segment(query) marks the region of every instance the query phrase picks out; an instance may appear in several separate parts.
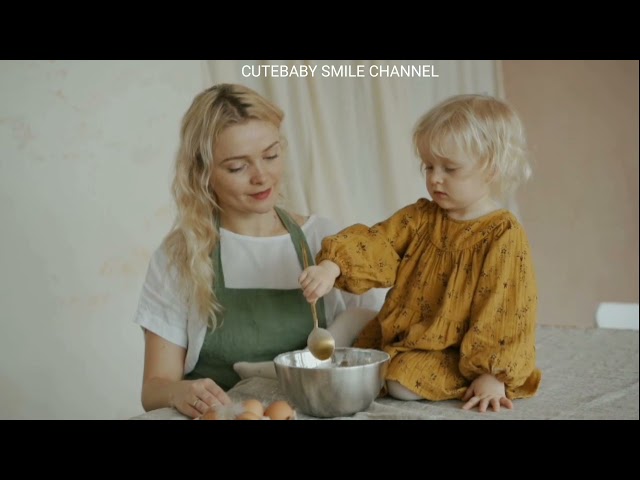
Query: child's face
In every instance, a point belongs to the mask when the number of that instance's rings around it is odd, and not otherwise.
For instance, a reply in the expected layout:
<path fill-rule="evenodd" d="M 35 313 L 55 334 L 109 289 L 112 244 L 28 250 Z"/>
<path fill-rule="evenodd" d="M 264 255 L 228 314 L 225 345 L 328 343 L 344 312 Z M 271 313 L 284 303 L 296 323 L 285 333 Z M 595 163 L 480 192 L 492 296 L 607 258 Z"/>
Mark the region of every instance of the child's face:
<path fill-rule="evenodd" d="M 495 210 L 496 205 L 490 194 L 490 177 L 480 166 L 476 160 L 469 157 L 457 147 L 452 147 L 447 157 L 434 157 L 426 154 L 423 159 L 426 175 L 426 185 L 431 198 L 442 208 L 447 211 L 451 218 L 459 220 L 466 220 L 473 219 Z"/>

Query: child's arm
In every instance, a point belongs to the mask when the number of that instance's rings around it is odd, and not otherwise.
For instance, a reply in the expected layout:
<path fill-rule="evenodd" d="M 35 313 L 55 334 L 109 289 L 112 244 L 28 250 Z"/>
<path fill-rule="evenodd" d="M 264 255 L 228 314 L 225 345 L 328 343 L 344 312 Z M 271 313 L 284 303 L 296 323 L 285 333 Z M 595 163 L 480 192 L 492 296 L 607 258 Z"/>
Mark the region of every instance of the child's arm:
<path fill-rule="evenodd" d="M 496 238 L 486 256 L 471 304 L 469 329 L 461 343 L 459 368 L 463 375 L 474 382 L 467 392 L 469 401 L 479 392 L 500 390 L 499 386 L 495 389 L 480 378 L 485 374 L 489 374 L 504 385 L 505 393 L 490 393 L 487 398 L 520 397 L 513 392 L 530 381 L 536 367 L 535 342 L 537 306 L 537 287 L 529 244 L 524 231 L 519 225 L 513 225 Z"/>
<path fill-rule="evenodd" d="M 323 239 L 321 249 L 316 258 L 318 265 L 325 261 L 330 261 L 338 267 L 338 276 L 335 280 L 335 286 L 352 293 L 361 294 L 372 288 L 387 288 L 394 284 L 398 267 L 402 259 L 426 216 L 428 201 L 422 199 L 417 202 L 401 209 L 386 220 L 369 227 L 359 224 L 348 227 L 336 234 Z"/>

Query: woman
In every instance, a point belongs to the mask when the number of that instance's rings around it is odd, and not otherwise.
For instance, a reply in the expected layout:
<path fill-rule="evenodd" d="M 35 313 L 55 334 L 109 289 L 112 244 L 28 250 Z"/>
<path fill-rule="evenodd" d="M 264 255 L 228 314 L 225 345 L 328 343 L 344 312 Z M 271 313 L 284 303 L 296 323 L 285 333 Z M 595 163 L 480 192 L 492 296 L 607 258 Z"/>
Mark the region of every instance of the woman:
<path fill-rule="evenodd" d="M 296 281 L 302 270 L 304 251 L 311 260 L 324 237 L 337 232 L 337 226 L 328 219 L 313 215 L 306 217 L 277 207 L 284 169 L 283 154 L 286 144 L 280 130 L 284 114 L 281 109 L 250 89 L 240 85 L 219 84 L 198 94 L 183 118 L 172 190 L 177 206 L 177 216 L 173 228 L 152 256 L 135 319 L 146 335 L 142 401 L 145 411 L 171 406 L 187 416 L 197 417 L 213 406 L 231 403 L 226 391 L 241 379 L 235 369 L 269 364 L 278 353 L 304 348 L 313 324 L 310 309 Z M 326 327 L 349 308 L 372 318 L 382 305 L 384 291 L 378 290 L 359 296 L 334 290 L 317 303 L 321 326 Z M 349 339 L 336 339 L 337 343 L 348 343 Z"/>

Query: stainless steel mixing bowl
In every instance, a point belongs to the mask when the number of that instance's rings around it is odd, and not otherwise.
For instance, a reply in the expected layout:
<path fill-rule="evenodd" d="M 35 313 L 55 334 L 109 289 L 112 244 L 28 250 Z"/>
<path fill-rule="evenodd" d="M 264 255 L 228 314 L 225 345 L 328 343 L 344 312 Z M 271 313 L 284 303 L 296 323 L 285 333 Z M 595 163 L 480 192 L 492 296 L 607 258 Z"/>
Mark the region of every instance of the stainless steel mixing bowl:
<path fill-rule="evenodd" d="M 343 347 L 336 349 L 332 358 L 323 361 L 316 358 L 306 349 L 283 353 L 277 356 L 274 360 L 276 371 L 281 389 L 297 411 L 310 416 L 325 418 L 348 416 L 367 409 L 378 395 L 384 383 L 384 379 L 390 358 L 388 354 L 379 350 Z"/>

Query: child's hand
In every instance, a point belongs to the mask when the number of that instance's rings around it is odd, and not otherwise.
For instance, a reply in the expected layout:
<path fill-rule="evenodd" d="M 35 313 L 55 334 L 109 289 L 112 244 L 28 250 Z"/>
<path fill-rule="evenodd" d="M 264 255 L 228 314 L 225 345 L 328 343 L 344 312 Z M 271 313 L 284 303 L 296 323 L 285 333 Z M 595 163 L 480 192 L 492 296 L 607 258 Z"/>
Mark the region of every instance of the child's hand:
<path fill-rule="evenodd" d="M 485 412 L 490 404 L 494 412 L 500 411 L 500 406 L 504 406 L 505 408 L 512 409 L 513 405 L 512 401 L 506 397 L 504 383 L 500 381 L 490 374 L 484 374 L 474 379 L 467 389 L 462 400 L 466 402 L 462 408 L 468 410 L 478 405 L 479 412 Z"/>
<path fill-rule="evenodd" d="M 327 260 L 323 260 L 319 265 L 313 265 L 303 270 L 299 278 L 299 283 L 303 291 L 304 296 L 309 303 L 314 303 L 320 298 L 330 292 L 334 285 L 336 279 L 340 274 L 340 270 L 337 264 Z"/>

